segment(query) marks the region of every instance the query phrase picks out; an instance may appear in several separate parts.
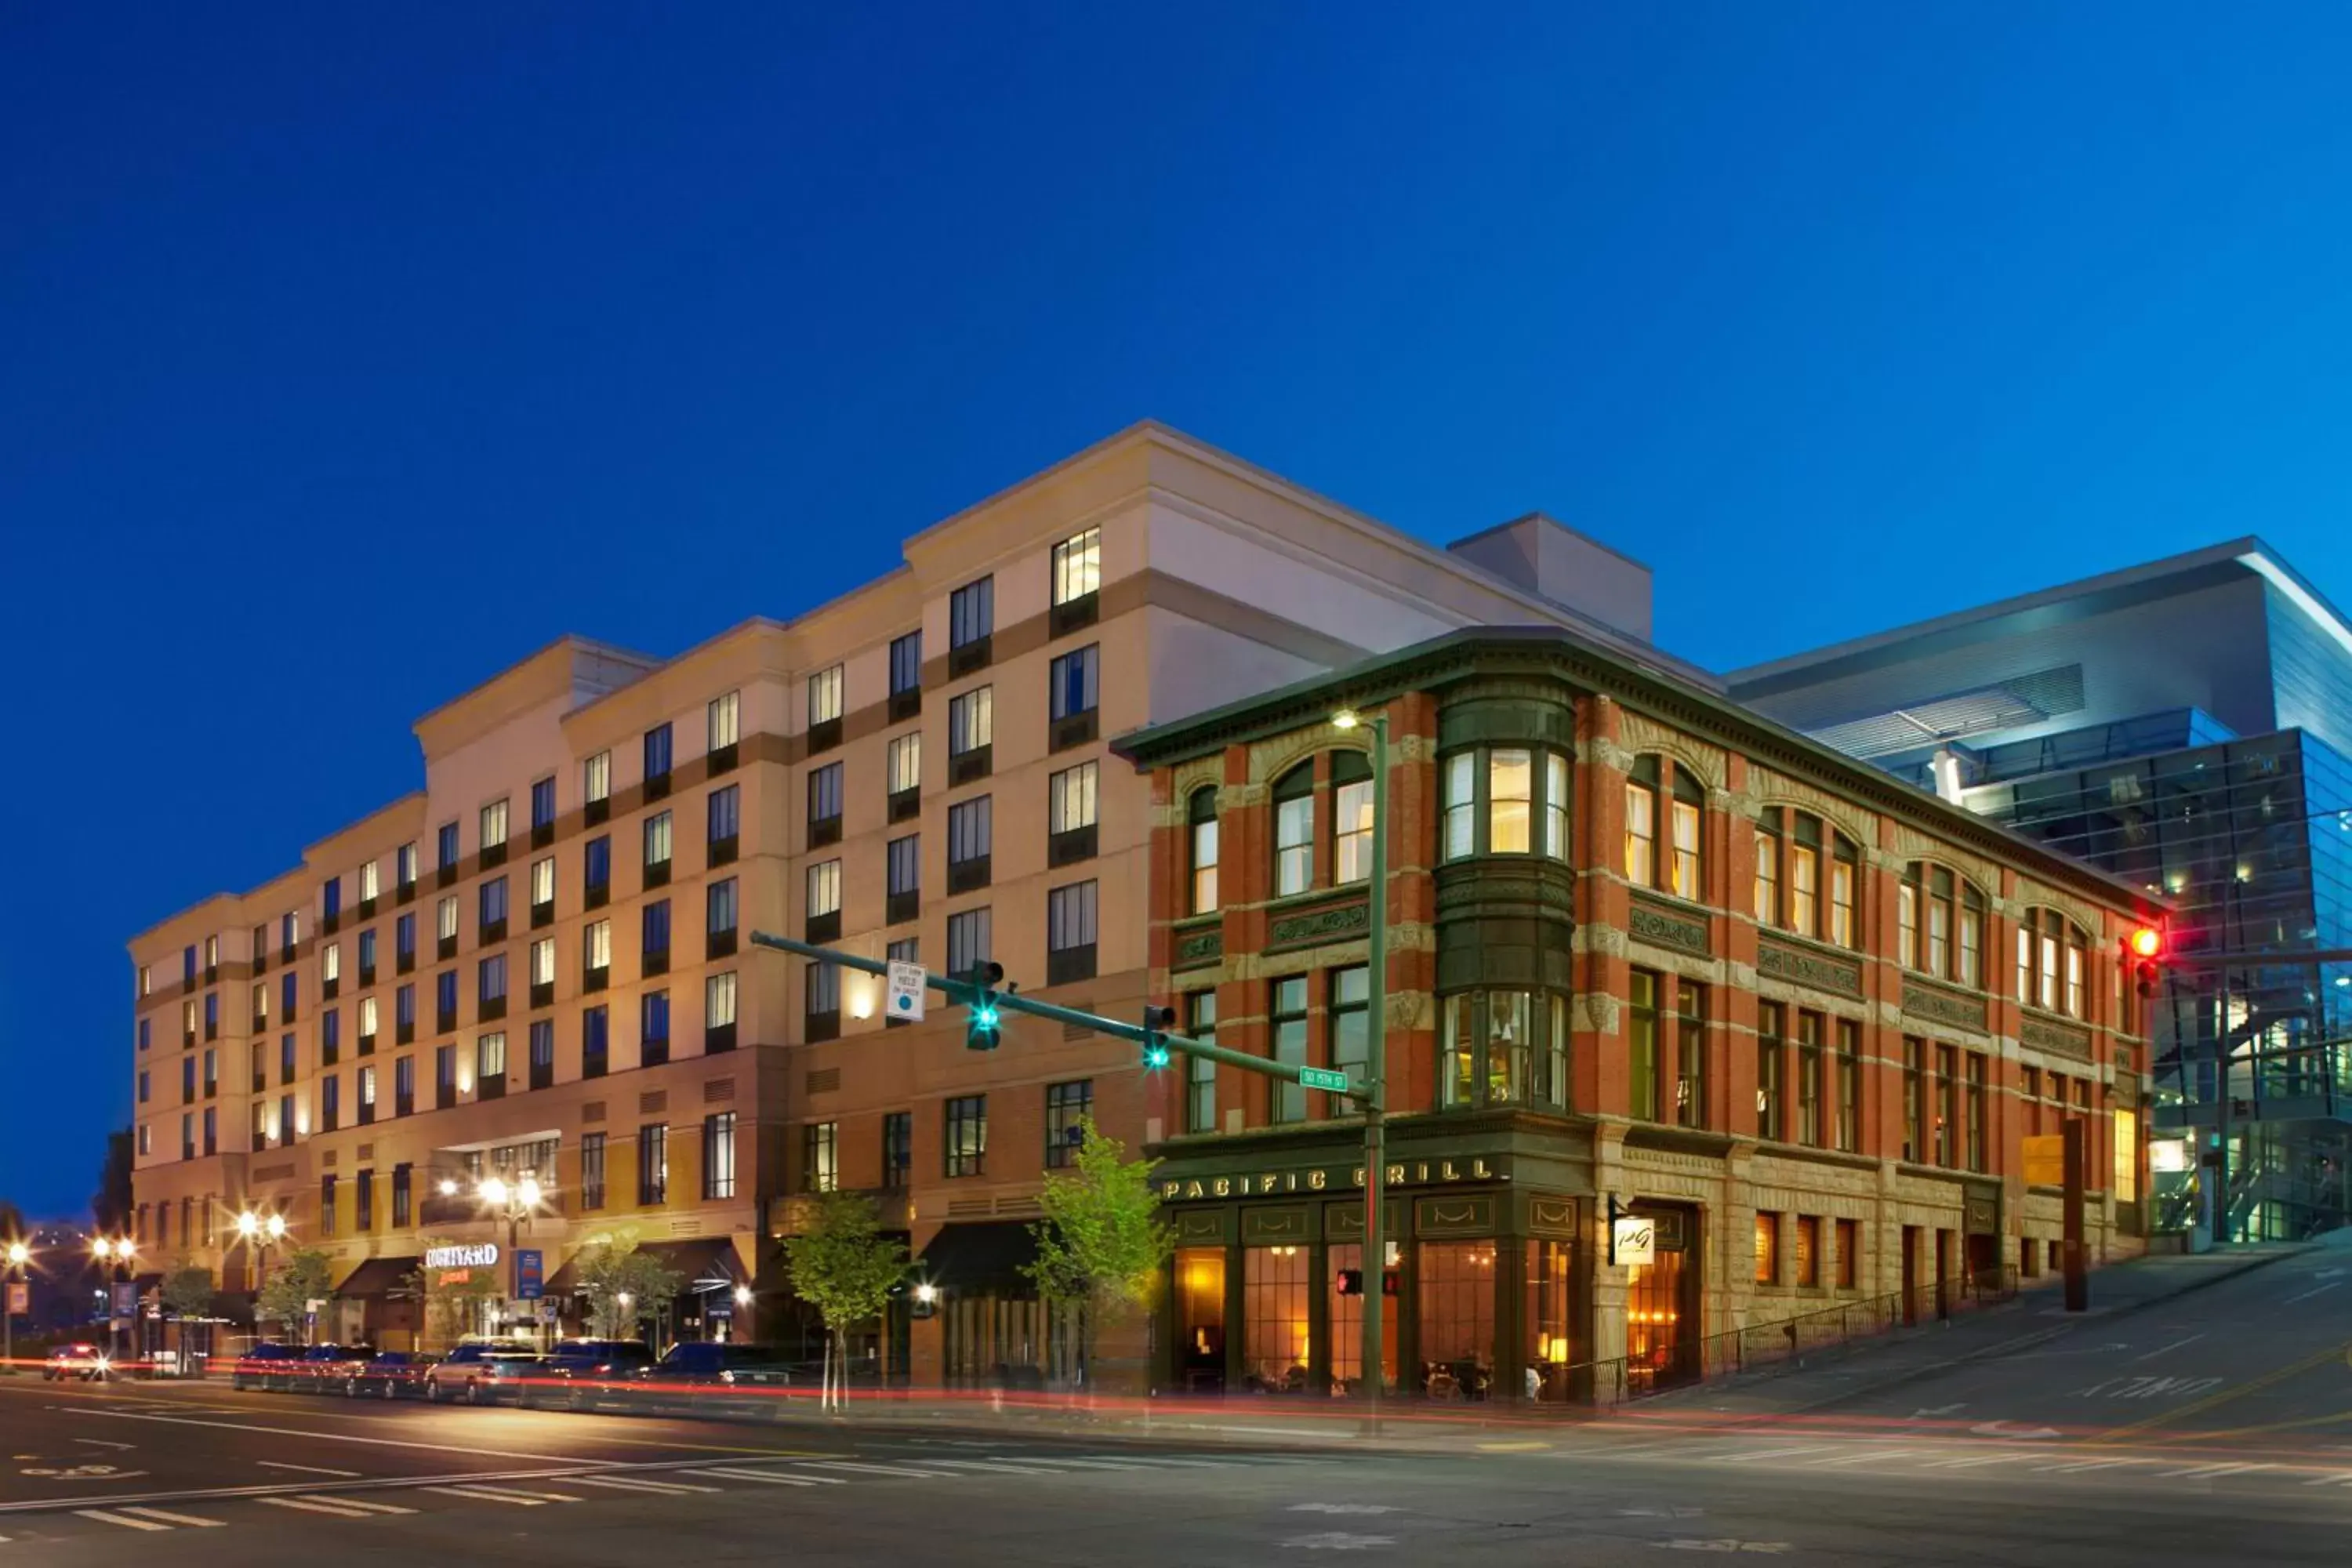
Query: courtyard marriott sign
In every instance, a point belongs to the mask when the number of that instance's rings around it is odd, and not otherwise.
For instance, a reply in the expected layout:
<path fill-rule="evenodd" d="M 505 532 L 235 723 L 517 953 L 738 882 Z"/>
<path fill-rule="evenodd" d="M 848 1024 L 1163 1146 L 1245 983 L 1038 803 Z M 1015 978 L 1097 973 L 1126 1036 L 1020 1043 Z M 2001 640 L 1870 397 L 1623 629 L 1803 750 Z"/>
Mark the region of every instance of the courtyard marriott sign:
<path fill-rule="evenodd" d="M 427 1270 L 450 1270 L 493 1267 L 499 1262 L 500 1249 L 494 1244 L 448 1246 L 428 1248 L 424 1260 Z"/>
<path fill-rule="evenodd" d="M 1162 1202 L 1299 1194 L 1359 1189 L 1364 1186 L 1365 1168 L 1360 1163 L 1274 1172 L 1257 1172 L 1186 1179 L 1164 1177 L 1157 1184 Z M 1389 1187 L 1510 1180 L 1499 1159 L 1480 1156 L 1394 1162 L 1386 1166 L 1385 1184 Z"/>

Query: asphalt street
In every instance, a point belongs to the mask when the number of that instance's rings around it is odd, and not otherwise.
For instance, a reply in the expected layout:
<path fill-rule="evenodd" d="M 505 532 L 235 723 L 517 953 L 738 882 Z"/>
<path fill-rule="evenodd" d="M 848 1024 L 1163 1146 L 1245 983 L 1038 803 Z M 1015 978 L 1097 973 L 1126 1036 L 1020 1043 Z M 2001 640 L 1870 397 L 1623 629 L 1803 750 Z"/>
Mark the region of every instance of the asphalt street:
<path fill-rule="evenodd" d="M 2033 1302 L 1910 1357 L 1793 1375 L 1731 1400 L 1702 1394 L 1601 1421 L 1472 1426 L 1403 1419 L 1376 1442 L 1335 1421 L 1236 1428 L 1220 1440 L 1205 1419 L 1181 1442 L 1003 1423 L 796 1419 L 775 1425 L 373 1402 L 163 1383 L 88 1386 L 0 1380 L 0 1568 L 11 1563 L 314 1563 L 323 1551 L 344 1562 L 634 1564 L 674 1559 L 833 1563 L 1265 1563 L 1338 1553 L 1411 1563 L 1633 1563 L 1689 1552 L 1830 1564 L 2342 1563 L 2352 1510 L 2352 1280 L 2338 1255 L 2314 1252 L 2135 1310 L 2067 1318 Z"/>

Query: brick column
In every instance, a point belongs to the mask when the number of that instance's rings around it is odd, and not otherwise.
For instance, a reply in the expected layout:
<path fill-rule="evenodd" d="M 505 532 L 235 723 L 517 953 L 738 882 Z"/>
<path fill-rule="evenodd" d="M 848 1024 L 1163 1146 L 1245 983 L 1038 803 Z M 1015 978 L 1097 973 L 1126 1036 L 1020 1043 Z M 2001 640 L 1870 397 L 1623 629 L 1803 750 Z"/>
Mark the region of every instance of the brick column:
<path fill-rule="evenodd" d="M 1621 879 L 1604 875 L 1600 868 L 1622 867 L 1624 824 L 1625 755 L 1620 744 L 1622 711 L 1611 699 L 1595 696 L 1577 700 L 1584 760 L 1576 787 L 1579 807 L 1571 831 L 1575 866 L 1585 868 L 1578 879 L 1576 916 L 1580 928 L 1606 927 L 1621 935 L 1615 952 L 1604 952 L 1596 942 L 1585 942 L 1574 968 L 1576 1001 L 1571 1012 L 1571 1109 L 1580 1112 L 1625 1112 L 1629 1099 L 1629 1077 L 1622 1014 L 1631 972 L 1621 939 L 1630 921 L 1630 896 Z M 1622 1290 L 1617 1331 L 1622 1333 Z"/>

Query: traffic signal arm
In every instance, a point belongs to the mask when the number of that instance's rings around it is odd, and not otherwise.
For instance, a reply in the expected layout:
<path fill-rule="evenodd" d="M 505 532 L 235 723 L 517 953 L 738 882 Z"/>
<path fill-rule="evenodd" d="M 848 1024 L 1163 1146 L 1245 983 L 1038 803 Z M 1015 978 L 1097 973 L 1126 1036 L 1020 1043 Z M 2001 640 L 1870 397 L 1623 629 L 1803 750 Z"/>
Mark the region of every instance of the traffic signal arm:
<path fill-rule="evenodd" d="M 1139 1044 L 1154 1043 L 1174 1052 L 1295 1082 L 1315 1069 L 1245 1054 L 1183 1036 L 1149 1029 L 1138 1024 L 1043 1002 L 1006 989 L 991 993 L 994 1006 L 1087 1029 Z M 832 963 L 861 973 L 887 977 L 887 963 L 754 930 L 748 937 L 750 944 Z M 970 1005 L 982 991 L 970 983 L 926 971 L 927 984 L 958 1005 Z M 1351 1081 L 1344 1093 L 1360 1100 L 1368 1098 L 1367 1087 Z"/>

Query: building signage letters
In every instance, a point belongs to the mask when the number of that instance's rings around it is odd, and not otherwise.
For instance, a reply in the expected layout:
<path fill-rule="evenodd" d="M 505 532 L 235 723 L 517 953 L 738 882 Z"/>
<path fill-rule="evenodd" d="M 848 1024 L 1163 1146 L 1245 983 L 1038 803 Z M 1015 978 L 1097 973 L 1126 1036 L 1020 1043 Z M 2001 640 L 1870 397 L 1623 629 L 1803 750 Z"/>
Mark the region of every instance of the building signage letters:
<path fill-rule="evenodd" d="M 1612 1258 L 1615 1264 L 1626 1266 L 1648 1266 L 1654 1263 L 1657 1237 L 1657 1221 L 1648 1216 L 1636 1215 L 1619 1217 L 1613 1222 Z"/>
<path fill-rule="evenodd" d="M 1165 1202 L 1258 1196 L 1362 1189 L 1366 1168 L 1354 1165 L 1160 1181 L 1160 1197 Z M 1414 1160 L 1391 1163 L 1386 1168 L 1385 1184 L 1391 1187 L 1507 1180 L 1494 1161 L 1481 1155 L 1446 1159 Z"/>
<path fill-rule="evenodd" d="M 425 1257 L 425 1267 L 430 1270 L 470 1269 L 495 1266 L 499 1258 L 499 1249 L 494 1243 L 476 1246 L 449 1246 L 429 1248 Z"/>

